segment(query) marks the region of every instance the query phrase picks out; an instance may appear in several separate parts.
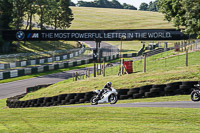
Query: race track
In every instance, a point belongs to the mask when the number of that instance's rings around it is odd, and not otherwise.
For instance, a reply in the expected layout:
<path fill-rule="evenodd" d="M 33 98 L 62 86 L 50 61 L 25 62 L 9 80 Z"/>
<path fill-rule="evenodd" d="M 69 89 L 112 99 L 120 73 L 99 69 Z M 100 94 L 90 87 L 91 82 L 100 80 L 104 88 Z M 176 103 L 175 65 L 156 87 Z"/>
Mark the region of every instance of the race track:
<path fill-rule="evenodd" d="M 200 102 L 186 101 L 177 101 L 175 102 L 146 102 L 136 103 L 132 103 L 116 104 L 112 105 L 108 104 L 90 105 L 81 105 L 75 106 L 77 105 L 71 106 L 72 105 L 68 106 L 58 106 L 61 107 L 163 107 L 178 108 L 200 108 Z"/>
<path fill-rule="evenodd" d="M 86 68 L 85 68 L 73 70 L 51 74 L 43 76 L 27 79 L 15 81 L 7 83 L 4 83 L 0 84 L 0 99 L 6 98 L 14 96 L 19 95 L 26 92 L 26 88 L 29 87 L 38 86 L 36 85 L 52 84 L 65 80 L 69 78 L 72 78 L 72 73 L 79 72 L 84 72 L 89 69 L 91 70 L 91 73 L 93 73 L 93 67 L 88 67 Z M 92 58 L 92 55 L 81 55 L 81 56 L 74 58 L 70 59 L 70 61 L 80 60 L 83 59 L 87 59 Z M 116 46 L 113 46 L 107 43 L 103 42 L 102 41 L 101 46 L 102 48 L 106 47 L 107 49 L 108 47 L 111 49 L 117 49 Z M 88 41 L 84 43 L 90 47 L 93 48 L 97 47 L 95 42 Z M 109 51 L 105 52 L 104 51 L 105 56 L 107 55 L 114 54 Z"/>

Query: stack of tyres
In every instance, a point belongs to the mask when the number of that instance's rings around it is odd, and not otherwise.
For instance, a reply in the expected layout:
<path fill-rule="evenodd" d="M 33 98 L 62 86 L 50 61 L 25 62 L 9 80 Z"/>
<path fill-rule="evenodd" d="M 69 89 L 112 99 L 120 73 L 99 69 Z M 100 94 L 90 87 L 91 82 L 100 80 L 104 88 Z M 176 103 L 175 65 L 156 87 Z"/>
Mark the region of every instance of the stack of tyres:
<path fill-rule="evenodd" d="M 39 100 L 37 99 L 32 99 L 27 101 L 25 101 L 27 102 L 23 104 L 25 105 L 26 104 L 25 108 L 26 106 L 33 107 L 38 107 L 37 101 Z"/>
<path fill-rule="evenodd" d="M 191 93 L 193 89 L 195 84 L 198 84 L 198 81 L 186 81 L 181 83 L 183 84 L 179 86 L 181 92 L 182 90 L 183 94 L 190 94 Z"/>
<path fill-rule="evenodd" d="M 151 87 L 149 92 L 145 92 L 145 97 L 148 97 L 146 98 L 151 97 L 155 97 L 164 96 L 165 94 L 165 93 L 164 89 L 166 85 L 160 84 L 162 85 L 153 85 L 152 88 Z"/>
<path fill-rule="evenodd" d="M 53 97 L 45 97 L 44 102 L 44 106 L 48 106 L 46 107 L 51 106 L 53 105 L 52 98 Z"/>
<path fill-rule="evenodd" d="M 138 87 L 139 88 L 133 88 L 131 89 L 127 92 L 128 98 L 134 99 L 133 98 L 135 94 L 139 94 L 140 88 Z"/>
<path fill-rule="evenodd" d="M 86 92 L 84 97 L 79 99 L 79 103 L 89 103 L 91 98 L 93 97 L 93 92 L 92 91 L 90 92 Z"/>
<path fill-rule="evenodd" d="M 11 105 L 10 103 L 11 107 L 12 108 L 20 108 L 21 101 L 11 101 Z"/>
<path fill-rule="evenodd" d="M 26 107 L 30 107 L 32 100 L 27 100 L 27 103 Z"/>
<path fill-rule="evenodd" d="M 135 94 L 134 97 L 134 99 L 139 98 L 145 97 L 145 93 L 150 92 L 150 90 L 152 87 L 152 85 L 147 85 L 140 87 L 140 89 L 139 94 Z"/>
<path fill-rule="evenodd" d="M 118 94 L 118 99 L 123 100 L 124 99 L 128 99 L 128 95 L 127 94 L 129 90 L 130 89 L 119 89 L 117 90 Z"/>
<path fill-rule="evenodd" d="M 53 106 L 55 106 L 59 105 L 58 98 L 58 96 L 53 96 L 52 99 Z"/>
<path fill-rule="evenodd" d="M 74 98 L 76 95 L 76 93 L 71 93 L 70 95 L 69 93 L 65 99 L 65 103 L 66 105 L 70 104 L 74 104 L 75 102 Z"/>
<path fill-rule="evenodd" d="M 45 97 L 40 97 L 42 98 L 38 98 L 37 103 L 38 107 L 43 107 L 43 105 Z"/>
<path fill-rule="evenodd" d="M 57 101 L 59 105 L 65 105 L 65 99 L 67 96 L 67 94 L 61 94 L 59 95 L 58 96 L 58 101 Z"/>
<path fill-rule="evenodd" d="M 22 108 L 25 101 L 19 101 L 18 108 Z"/>
<path fill-rule="evenodd" d="M 179 88 L 179 86 L 183 83 L 181 82 L 173 82 L 175 83 L 171 83 L 167 84 L 165 88 L 164 88 L 166 96 L 172 96 L 178 94 L 182 94 L 182 92 Z"/>
<path fill-rule="evenodd" d="M 77 93 L 75 97 L 74 98 L 76 104 L 79 104 L 80 103 L 79 100 L 84 98 L 85 94 L 86 93 Z"/>

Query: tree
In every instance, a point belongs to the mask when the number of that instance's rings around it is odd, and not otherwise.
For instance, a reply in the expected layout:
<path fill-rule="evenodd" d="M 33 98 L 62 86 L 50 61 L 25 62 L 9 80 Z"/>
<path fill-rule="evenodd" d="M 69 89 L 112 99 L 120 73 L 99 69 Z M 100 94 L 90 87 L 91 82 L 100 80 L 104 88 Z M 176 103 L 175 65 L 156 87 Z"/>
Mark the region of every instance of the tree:
<path fill-rule="evenodd" d="M 0 25 L 1 29 L 10 29 L 10 25 L 12 21 L 12 16 L 13 12 L 12 10 L 8 10 L 8 9 L 12 9 L 13 8 L 13 4 L 12 1 L 8 0 L 0 0 L 0 17 L 1 17 L 0 21 Z"/>
<path fill-rule="evenodd" d="M 112 0 L 111 2 L 112 4 L 113 9 L 114 8 L 123 9 L 123 6 L 116 0 Z"/>
<path fill-rule="evenodd" d="M 159 5 L 160 9 L 159 11 L 163 13 L 164 15 L 165 13 L 165 19 L 169 21 L 170 22 L 172 21 L 174 23 L 175 27 L 185 26 L 185 13 L 186 13 L 185 9 L 184 9 L 182 4 L 182 0 L 159 0 L 158 3 L 158 7 Z"/>
<path fill-rule="evenodd" d="M 27 7 L 28 2 L 25 0 L 12 0 L 13 6 L 12 11 L 13 9 L 13 15 L 12 13 L 13 17 L 13 24 L 15 29 L 18 30 L 23 26 L 23 18 L 25 15 L 25 14 Z"/>
<path fill-rule="evenodd" d="M 36 2 L 38 6 L 37 13 L 39 16 L 40 23 L 39 21 L 39 23 L 41 30 L 44 29 L 45 29 L 44 24 L 45 23 L 47 22 L 47 17 L 48 19 L 47 15 L 48 11 L 49 4 L 48 6 L 48 1 L 44 0 L 36 0 Z"/>
<path fill-rule="evenodd" d="M 139 10 L 147 11 L 148 9 L 148 4 L 146 3 L 141 3 L 140 8 L 139 6 Z"/>
<path fill-rule="evenodd" d="M 10 26 L 10 25 L 12 21 L 12 13 L 13 13 L 12 11 L 13 5 L 12 1 L 8 0 L 0 0 L 0 52 L 3 53 L 9 52 L 11 47 L 10 46 L 11 43 L 3 40 L 1 30 L 10 29 L 11 29 Z M 12 9 L 10 10 L 7 9 Z"/>
<path fill-rule="evenodd" d="M 29 26 L 29 30 L 32 30 L 32 19 L 34 14 L 36 14 L 37 10 L 36 4 L 36 0 L 30 0 L 28 2 L 27 0 L 27 5 L 26 9 L 27 7 L 26 13 L 27 11 L 27 23 L 26 30 L 27 30 Z"/>
<path fill-rule="evenodd" d="M 61 29 L 65 29 L 70 27 L 71 26 L 71 22 L 74 20 L 72 11 L 69 7 L 70 5 L 70 1 L 68 0 L 60 0 L 60 4 L 62 12 L 60 17 L 59 20 L 59 26 Z"/>
<path fill-rule="evenodd" d="M 150 2 L 148 7 L 148 11 L 156 11 L 157 12 L 158 11 L 157 0 L 153 2 L 152 1 Z"/>
<path fill-rule="evenodd" d="M 137 8 L 131 5 L 124 3 L 123 6 L 124 9 L 137 10 Z"/>
<path fill-rule="evenodd" d="M 93 2 L 79 1 L 78 0 L 77 6 L 82 7 L 97 7 L 97 4 Z"/>
<path fill-rule="evenodd" d="M 160 8 L 160 10 L 159 11 L 163 13 L 165 15 L 165 19 L 169 21 L 169 22 L 173 22 L 176 27 L 179 28 L 181 26 L 185 28 L 184 32 L 190 35 L 196 35 L 199 39 L 200 37 L 200 16 L 199 11 L 200 13 L 200 6 L 199 8 L 200 2 L 200 1 L 192 0 L 158 0 L 158 4 Z"/>
<path fill-rule="evenodd" d="M 189 34 L 190 35 L 197 35 L 198 38 L 200 38 L 200 8 L 199 4 L 200 6 L 200 1 L 198 0 L 183 0 L 182 5 L 183 9 L 185 13 L 184 15 L 185 21 L 184 26 L 186 27 L 185 32 Z"/>
<path fill-rule="evenodd" d="M 48 12 L 46 16 L 47 17 L 46 20 L 47 20 L 46 23 L 48 25 L 50 25 L 55 28 L 53 29 L 56 30 L 58 26 L 59 17 L 61 16 L 62 8 L 61 10 L 61 5 L 60 1 L 54 0 L 49 0 L 48 3 Z"/>

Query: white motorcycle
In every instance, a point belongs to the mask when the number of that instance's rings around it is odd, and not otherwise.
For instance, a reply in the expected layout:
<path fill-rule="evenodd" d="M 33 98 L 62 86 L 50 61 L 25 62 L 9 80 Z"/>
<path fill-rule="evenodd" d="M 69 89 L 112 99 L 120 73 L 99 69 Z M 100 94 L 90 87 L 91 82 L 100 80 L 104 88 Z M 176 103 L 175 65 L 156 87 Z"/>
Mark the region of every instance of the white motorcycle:
<path fill-rule="evenodd" d="M 95 90 L 94 92 L 96 95 L 92 97 L 90 101 L 91 101 L 91 105 L 95 105 L 103 103 L 107 103 L 114 104 L 118 101 L 117 94 L 119 93 L 115 90 L 117 89 L 111 88 L 113 90 L 110 90 L 106 89 L 102 94 L 102 95 L 99 100 L 98 95 L 100 92 L 100 90 Z"/>
<path fill-rule="evenodd" d="M 200 101 L 200 84 L 195 85 L 193 86 L 197 88 L 194 88 L 192 92 L 191 93 L 191 100 L 194 101 Z"/>

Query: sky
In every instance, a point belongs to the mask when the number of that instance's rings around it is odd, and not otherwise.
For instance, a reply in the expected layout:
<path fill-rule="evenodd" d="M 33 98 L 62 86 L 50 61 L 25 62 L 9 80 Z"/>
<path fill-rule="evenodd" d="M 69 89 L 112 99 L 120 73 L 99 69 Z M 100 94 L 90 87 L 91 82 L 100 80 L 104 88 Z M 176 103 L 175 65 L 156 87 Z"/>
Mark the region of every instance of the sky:
<path fill-rule="evenodd" d="M 155 1 L 153 0 L 118 0 L 121 4 L 125 3 L 130 4 L 138 8 L 139 8 L 140 4 L 144 2 L 149 4 L 150 1 Z M 71 0 L 72 2 L 76 3 L 78 3 L 76 2 L 80 0 Z M 84 1 L 95 1 L 93 0 L 81 0 Z"/>

